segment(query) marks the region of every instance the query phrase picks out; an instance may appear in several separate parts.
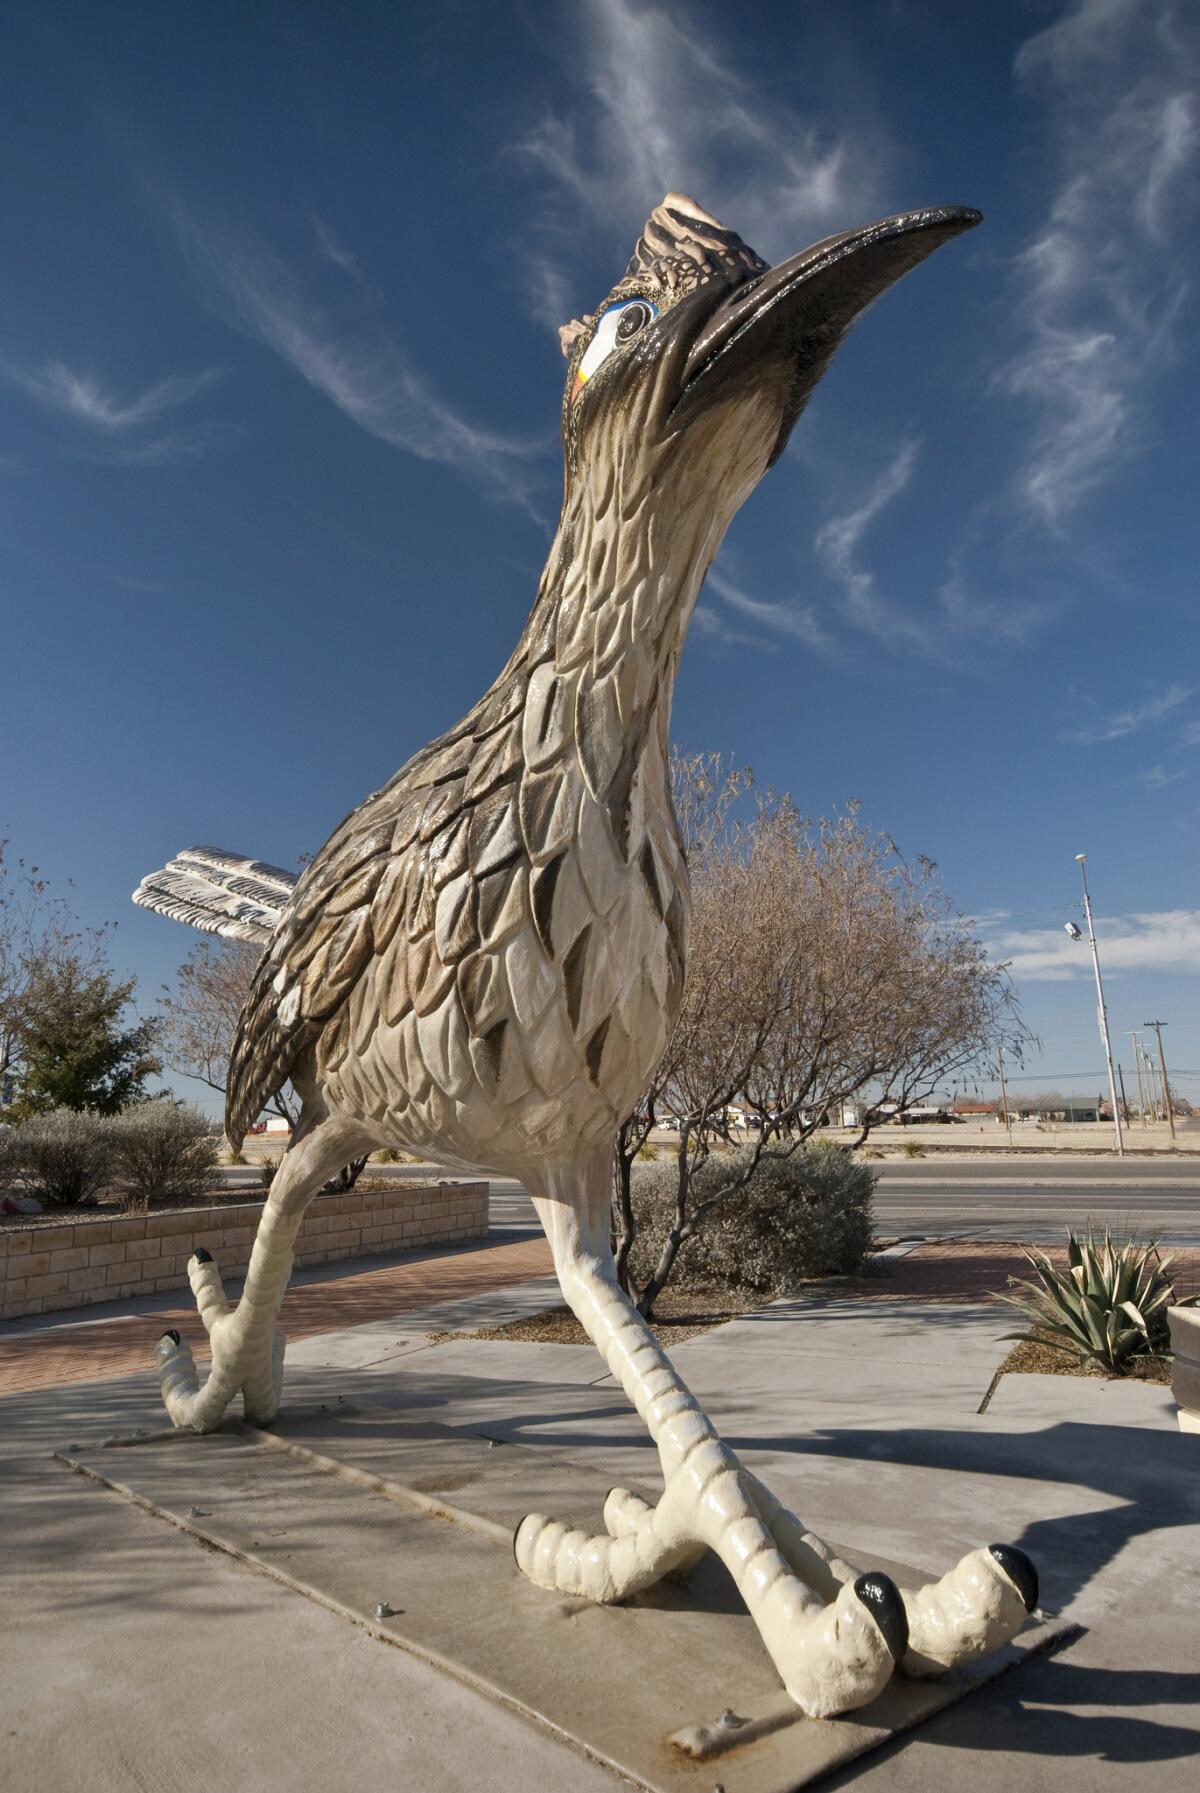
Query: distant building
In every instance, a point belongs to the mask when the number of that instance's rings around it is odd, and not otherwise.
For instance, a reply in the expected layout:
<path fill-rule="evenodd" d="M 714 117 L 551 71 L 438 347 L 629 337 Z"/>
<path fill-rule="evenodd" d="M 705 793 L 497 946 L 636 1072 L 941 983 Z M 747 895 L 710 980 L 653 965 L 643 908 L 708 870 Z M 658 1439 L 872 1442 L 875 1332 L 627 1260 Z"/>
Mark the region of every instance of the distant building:
<path fill-rule="evenodd" d="M 1009 1103 L 1012 1111 L 1019 1119 L 1061 1124 L 1091 1123 L 1111 1118 L 1107 1105 L 1102 1098 L 1052 1093 L 1023 1098 Z"/>

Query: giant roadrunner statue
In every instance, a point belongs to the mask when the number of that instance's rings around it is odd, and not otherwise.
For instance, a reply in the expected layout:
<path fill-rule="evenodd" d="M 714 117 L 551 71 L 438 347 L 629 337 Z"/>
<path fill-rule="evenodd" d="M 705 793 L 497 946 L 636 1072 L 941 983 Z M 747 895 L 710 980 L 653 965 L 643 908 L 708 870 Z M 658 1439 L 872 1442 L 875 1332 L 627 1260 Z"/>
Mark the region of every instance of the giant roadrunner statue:
<path fill-rule="evenodd" d="M 210 1254 L 196 1252 L 188 1270 L 213 1357 L 201 1384 L 187 1343 L 171 1331 L 156 1350 L 163 1397 L 175 1425 L 209 1432 L 239 1391 L 248 1417 L 265 1425 L 279 1410 L 284 1342 L 276 1322 L 302 1217 L 316 1190 L 351 1159 L 385 1145 L 521 1179 L 535 1201 L 564 1296 L 651 1430 L 666 1486 L 656 1506 L 614 1489 L 596 1538 L 530 1514 L 515 1533 L 516 1563 L 537 1586 L 607 1602 L 629 1597 L 711 1548 L 731 1572 L 790 1695 L 814 1717 L 858 1708 L 879 1693 L 895 1667 L 932 1675 L 1007 1642 L 1037 1599 L 1033 1565 L 1012 1546 L 981 1547 L 916 1594 L 841 1560 L 781 1505 L 724 1444 L 615 1278 L 609 1239 L 613 1136 L 659 1061 L 678 1010 L 687 954 L 689 882 L 667 778 L 667 739 L 673 679 L 698 591 L 733 516 L 775 460 L 842 338 L 872 300 L 980 215 L 960 207 L 916 211 L 832 237 L 773 268 L 689 199 L 671 194 L 649 218 L 625 275 L 591 317 L 563 329 L 565 489 L 561 518 L 530 618 L 507 666 L 473 710 L 349 815 L 297 881 L 271 867 L 198 848 L 143 883 L 134 901 L 266 948 L 241 1018 L 228 1079 L 227 1133 L 236 1143 L 286 1078 L 302 1096 L 302 1118 L 272 1184 L 240 1301 L 231 1308 Z"/>

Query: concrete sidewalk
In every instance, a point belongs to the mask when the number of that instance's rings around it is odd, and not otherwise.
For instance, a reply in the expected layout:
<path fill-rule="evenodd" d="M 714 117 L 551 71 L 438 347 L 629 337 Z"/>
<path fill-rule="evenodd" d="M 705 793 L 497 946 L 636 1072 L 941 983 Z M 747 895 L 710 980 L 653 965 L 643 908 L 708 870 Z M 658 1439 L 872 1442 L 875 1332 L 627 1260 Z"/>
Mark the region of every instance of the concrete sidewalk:
<path fill-rule="evenodd" d="M 814 1528 L 868 1559 L 874 1554 L 937 1572 L 974 1544 L 999 1538 L 1023 1545 L 1041 1565 L 1044 1604 L 1087 1627 L 1069 1651 L 1029 1663 L 824 1785 L 1000 1793 L 1126 1788 L 1132 1767 L 1150 1764 L 1156 1793 L 1194 1787 L 1200 1736 L 1200 1450 L 1177 1430 L 1167 1390 L 1064 1378 L 1006 1377 L 986 1414 L 975 1411 L 1003 1352 L 1004 1317 L 988 1306 L 848 1298 L 782 1303 L 676 1348 L 681 1370 L 733 1445 Z M 0 1401 L 7 1623 L 0 1633 L 8 1740 L 5 1785 L 18 1793 L 151 1787 L 191 1793 L 213 1784 L 268 1793 L 332 1793 L 364 1783 L 434 1792 L 614 1789 L 614 1777 L 514 1714 L 180 1533 L 48 1460 L 53 1447 L 163 1422 L 150 1374 L 43 1389 Z M 547 1284 L 534 1281 L 310 1338 L 288 1351 L 287 1403 L 337 1400 L 413 1413 L 566 1456 L 594 1477 L 598 1505 L 614 1481 L 654 1489 L 658 1465 L 642 1427 L 590 1347 L 458 1341 L 429 1346 L 426 1331 L 484 1323 L 544 1303 Z M 380 1564 L 391 1586 L 420 1571 L 419 1561 Z M 596 1663 L 620 1700 L 620 1663 Z M 707 1793 L 721 1776 L 710 1768 L 696 1782 Z"/>

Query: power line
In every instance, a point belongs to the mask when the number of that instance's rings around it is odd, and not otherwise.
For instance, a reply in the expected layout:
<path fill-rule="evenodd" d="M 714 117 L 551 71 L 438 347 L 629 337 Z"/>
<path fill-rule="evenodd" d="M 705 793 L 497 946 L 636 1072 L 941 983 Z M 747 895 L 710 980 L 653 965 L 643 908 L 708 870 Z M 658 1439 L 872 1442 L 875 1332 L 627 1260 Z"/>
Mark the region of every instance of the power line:
<path fill-rule="evenodd" d="M 1004 1076 L 1009 1083 L 1046 1083 L 1047 1078 L 1099 1078 L 1102 1084 L 1108 1073 L 1103 1070 L 1029 1070 L 1020 1078 L 1013 1078 L 1012 1072 L 1005 1071 Z M 1178 1078 L 1200 1078 L 1200 1070 L 1181 1070 L 1176 1067 L 1171 1072 L 1171 1079 L 1178 1082 Z M 995 1080 L 984 1078 L 985 1083 Z"/>

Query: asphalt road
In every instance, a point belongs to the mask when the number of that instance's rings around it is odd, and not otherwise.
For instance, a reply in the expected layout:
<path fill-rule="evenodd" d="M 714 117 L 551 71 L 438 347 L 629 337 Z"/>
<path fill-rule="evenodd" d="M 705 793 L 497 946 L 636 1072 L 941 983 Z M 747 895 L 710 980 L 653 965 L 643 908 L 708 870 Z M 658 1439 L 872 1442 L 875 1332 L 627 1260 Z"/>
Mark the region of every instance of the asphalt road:
<path fill-rule="evenodd" d="M 1200 1162 L 1188 1167 L 1177 1160 L 1091 1159 L 1083 1161 L 1040 1159 L 1022 1164 L 992 1160 L 971 1164 L 911 1163 L 881 1165 L 875 1206 L 879 1231 L 888 1235 L 971 1236 L 1041 1242 L 1060 1240 L 1068 1225 L 1080 1231 L 1091 1220 L 1124 1232 L 1133 1229 L 1176 1246 L 1200 1246 Z"/>
<path fill-rule="evenodd" d="M 1097 1157 L 1070 1159 L 1060 1156 L 1008 1160 L 993 1158 L 954 1163 L 933 1160 L 893 1161 L 873 1165 L 879 1177 L 876 1201 L 877 1230 L 888 1237 L 981 1237 L 1052 1243 L 1061 1239 L 1067 1226 L 1083 1229 L 1091 1219 L 1120 1230 L 1136 1229 L 1172 1246 L 1200 1247 L 1200 1160 Z M 509 1233 L 537 1227 L 536 1217 L 526 1192 L 515 1182 L 493 1180 L 490 1206 L 492 1227 Z M 398 1177 L 419 1177 L 431 1173 L 423 1166 L 394 1167 Z"/>
<path fill-rule="evenodd" d="M 1169 1161 L 1110 1161 L 1094 1159 L 1069 1163 L 1039 1159 L 1018 1170 L 1013 1163 L 987 1161 L 974 1164 L 909 1163 L 876 1165 L 880 1177 L 875 1203 L 878 1232 L 887 1236 L 964 1237 L 997 1238 L 1046 1243 L 1061 1241 L 1068 1226 L 1083 1230 L 1090 1219 L 1111 1225 L 1114 1231 L 1136 1230 L 1175 1247 L 1200 1247 L 1200 1160 L 1192 1167 Z M 492 1225 L 505 1231 L 537 1225 L 531 1202 L 519 1185 L 494 1181 L 491 1199 Z"/>

